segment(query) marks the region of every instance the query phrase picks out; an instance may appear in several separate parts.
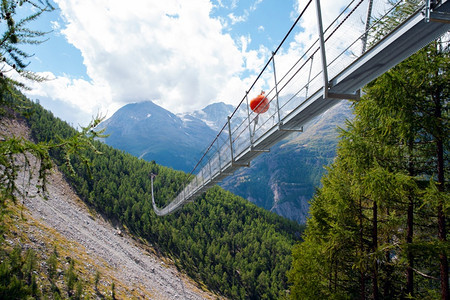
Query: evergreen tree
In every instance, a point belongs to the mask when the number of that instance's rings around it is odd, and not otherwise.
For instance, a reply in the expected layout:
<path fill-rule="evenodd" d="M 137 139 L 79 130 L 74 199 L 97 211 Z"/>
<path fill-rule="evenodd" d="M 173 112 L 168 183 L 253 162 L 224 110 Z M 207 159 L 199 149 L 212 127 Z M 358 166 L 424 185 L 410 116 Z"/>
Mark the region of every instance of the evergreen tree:
<path fill-rule="evenodd" d="M 304 243 L 296 246 L 293 252 L 294 260 L 289 276 L 293 284 L 291 294 L 295 298 L 312 298 L 314 294 L 330 298 L 366 298 L 431 297 L 440 290 L 442 299 L 448 298 L 448 270 L 447 259 L 449 250 L 445 222 L 448 217 L 448 184 L 444 177 L 448 169 L 448 112 L 448 71 L 449 63 L 448 50 L 440 42 L 435 42 L 376 80 L 365 88 L 366 94 L 362 100 L 354 104 L 355 118 L 342 133 L 337 158 L 322 181 L 323 185 L 312 202 Z M 439 278 L 441 285 L 437 285 L 435 278 Z"/>
<path fill-rule="evenodd" d="M 0 93 L 15 94 L 18 92 L 13 88 L 27 88 L 26 84 L 18 78 L 34 81 L 42 81 L 46 79 L 26 69 L 29 63 L 25 60 L 29 59 L 32 55 L 25 52 L 21 49 L 21 45 L 32 44 L 36 45 L 44 42 L 45 38 L 46 32 L 31 29 L 28 26 L 45 12 L 54 10 L 54 7 L 46 0 L 2 0 L 0 6 L 0 14 L 1 22 L 6 22 L 3 33 L 0 39 Z M 23 12 L 29 10 L 33 11 L 32 15 L 28 15 L 21 19 L 17 19 Z M 6 102 L 3 96 L 0 101 L 0 105 L 4 105 Z"/>
<path fill-rule="evenodd" d="M 30 23 L 38 18 L 44 13 L 54 9 L 48 0 L 2 0 L 0 4 L 0 22 L 6 22 L 6 26 L 2 26 L 3 34 L 0 38 L 0 121 L 19 112 L 23 113 L 23 117 L 30 117 L 33 111 L 23 109 L 28 100 L 20 93 L 19 89 L 26 89 L 27 85 L 23 79 L 38 82 L 46 79 L 26 69 L 29 63 L 25 61 L 32 56 L 21 49 L 23 45 L 31 44 L 36 45 L 45 41 L 46 32 L 34 30 L 29 27 Z M 56 148 L 64 149 L 65 161 L 68 167 L 71 168 L 71 157 L 77 155 L 88 165 L 88 160 L 81 154 L 81 150 L 89 147 L 95 150 L 92 143 L 95 137 L 101 136 L 101 132 L 97 132 L 93 130 L 101 121 L 101 117 L 96 117 L 93 122 L 79 132 L 73 131 L 64 138 L 54 136 L 53 140 L 41 139 L 41 143 L 36 144 L 19 137 L 1 136 L 0 151 L 0 166 L 2 170 L 0 177 L 0 205 L 4 204 L 5 199 L 16 199 L 16 195 L 23 191 L 18 190 L 15 184 L 18 170 L 17 156 L 21 156 L 27 168 L 31 166 L 25 153 L 30 153 L 40 161 L 39 176 L 41 182 L 37 185 L 45 191 L 46 178 L 47 172 L 52 166 L 49 152 Z M 27 11 L 34 11 L 31 15 L 18 19 Z M 39 135 L 46 135 L 42 131 Z"/>

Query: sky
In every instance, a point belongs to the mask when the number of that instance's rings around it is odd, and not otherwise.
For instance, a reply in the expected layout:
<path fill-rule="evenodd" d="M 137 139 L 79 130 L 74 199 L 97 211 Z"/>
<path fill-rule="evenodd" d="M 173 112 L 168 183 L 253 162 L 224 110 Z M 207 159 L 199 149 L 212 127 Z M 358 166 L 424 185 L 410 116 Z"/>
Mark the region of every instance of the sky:
<path fill-rule="evenodd" d="M 97 114 L 108 118 L 119 108 L 130 103 L 150 100 L 174 113 L 189 112 L 200 109 L 214 102 L 222 102 L 237 105 L 296 19 L 305 0 L 163 0 L 53 0 L 57 10 L 45 14 L 29 26 L 49 32 L 46 43 L 27 49 L 27 53 L 33 53 L 28 69 L 48 78 L 44 83 L 30 83 L 31 90 L 25 92 L 30 99 L 37 100 L 58 117 L 77 127 L 87 125 Z M 347 0 L 321 0 L 327 8 L 323 15 L 339 10 Z M 299 24 L 299 36 L 308 31 L 308 17 Z"/>

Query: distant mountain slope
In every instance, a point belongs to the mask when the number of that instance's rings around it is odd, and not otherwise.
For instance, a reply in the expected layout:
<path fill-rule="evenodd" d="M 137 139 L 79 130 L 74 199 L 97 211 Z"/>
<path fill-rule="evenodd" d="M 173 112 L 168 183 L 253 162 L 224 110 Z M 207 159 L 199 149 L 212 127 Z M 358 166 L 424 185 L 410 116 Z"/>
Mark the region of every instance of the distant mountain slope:
<path fill-rule="evenodd" d="M 65 177 L 56 166 L 48 176 L 46 198 L 35 187 L 39 173 L 34 169 L 29 179 L 28 169 L 18 171 L 18 178 L 27 178 L 27 180 L 17 180 L 18 189 L 26 192 L 20 202 L 25 206 L 8 202 L 7 214 L 2 212 L 2 223 L 0 245 L 0 257 L 2 272 L 8 268 L 8 254 L 13 246 L 22 250 L 24 256 L 32 249 L 35 254 L 35 271 L 38 289 L 43 299 L 66 299 L 69 261 L 74 261 L 76 277 L 75 281 L 83 282 L 83 299 L 108 299 L 114 283 L 116 299 L 136 299 L 140 298 L 161 299 L 217 299 L 217 295 L 200 289 L 191 279 L 177 270 L 172 261 L 157 255 L 158 251 L 127 233 L 118 234 L 118 230 L 81 200 L 66 181 Z M 30 139 L 31 133 L 25 121 L 10 120 L 1 116 L 0 136 L 14 136 Z M 56 254 L 53 261 L 55 274 L 51 276 L 49 256 Z M 12 294 L 2 298 L 0 293 L 2 299 L 23 299 L 18 294 Z M 29 156 L 31 166 L 37 167 L 35 159 Z M 97 272 L 100 280 L 95 284 Z M 5 280 L 0 286 L 4 288 Z M 17 285 L 14 293 L 19 291 Z M 7 276 L 4 271 L 2 276 Z"/>
<path fill-rule="evenodd" d="M 281 299 L 289 288 L 286 273 L 290 269 L 292 246 L 298 241 L 304 227 L 259 207 L 218 187 L 214 187 L 178 212 L 165 217 L 157 217 L 151 206 L 151 186 L 150 173 L 158 174 L 154 182 L 155 200 L 158 206 L 162 206 L 175 196 L 187 174 L 146 161 L 97 141 L 93 144 L 103 154 L 99 155 L 89 148 L 82 154 L 91 162 L 89 171 L 80 159 L 72 158 L 73 173 L 68 169 L 62 152 L 55 151 L 54 158 L 82 200 L 105 217 L 116 224 L 121 224 L 138 239 L 143 239 L 165 255 L 172 257 L 176 266 L 201 285 L 231 299 Z M 56 135 L 63 138 L 71 135 L 74 128 L 65 127 L 38 104 L 33 104 L 29 114 L 33 137 L 40 141 L 52 140 Z M 166 299 L 181 298 L 175 295 Z M 163 285 L 167 282 L 157 282 Z M 119 261 L 118 266 L 123 267 Z"/>
<path fill-rule="evenodd" d="M 135 103 L 126 105 L 117 111 L 112 117 L 105 121 L 100 125 L 101 129 L 106 127 L 106 134 L 110 135 L 105 141 L 105 143 L 115 148 L 123 150 L 133 155 L 148 161 L 154 160 L 159 164 L 188 172 L 191 170 L 201 155 L 201 152 L 214 137 L 216 132 L 200 119 L 190 115 L 186 115 L 178 116 L 166 110 L 150 101 Z"/>
<path fill-rule="evenodd" d="M 201 120 L 206 123 L 209 127 L 218 133 L 223 127 L 227 120 L 227 116 L 231 115 L 235 108 L 234 106 L 222 102 L 218 103 L 214 103 L 207 106 L 204 109 L 195 111 L 189 114 L 184 115 L 191 115 L 196 118 Z"/>
<path fill-rule="evenodd" d="M 301 223 L 306 221 L 309 206 L 308 202 L 312 197 L 328 164 L 334 159 L 338 133 L 337 128 L 344 125 L 345 119 L 351 118 L 350 103 L 343 101 L 305 126 L 304 132 L 292 135 L 272 148 L 271 152 L 260 156 L 252 162 L 250 168 L 242 168 L 219 185 L 224 188 L 249 200 L 259 206 Z M 149 161 L 155 160 L 157 163 L 187 172 L 192 170 L 205 149 L 225 124 L 227 116 L 233 112 L 234 107 L 223 103 L 214 103 L 198 111 L 175 115 L 149 101 L 124 106 L 109 119 L 102 124 L 110 135 L 105 141 L 109 145 Z"/>
<path fill-rule="evenodd" d="M 286 139 L 270 149 L 270 153 L 262 154 L 253 161 L 250 168 L 242 168 L 223 182 L 221 186 L 230 191 L 245 198 L 261 207 L 301 223 L 305 223 L 309 207 L 309 202 L 320 183 L 321 178 L 325 171 L 325 166 L 330 164 L 335 156 L 338 137 L 338 126 L 343 127 L 346 119 L 351 118 L 350 103 L 343 101 L 312 121 L 304 128 L 304 132 L 293 134 Z"/>

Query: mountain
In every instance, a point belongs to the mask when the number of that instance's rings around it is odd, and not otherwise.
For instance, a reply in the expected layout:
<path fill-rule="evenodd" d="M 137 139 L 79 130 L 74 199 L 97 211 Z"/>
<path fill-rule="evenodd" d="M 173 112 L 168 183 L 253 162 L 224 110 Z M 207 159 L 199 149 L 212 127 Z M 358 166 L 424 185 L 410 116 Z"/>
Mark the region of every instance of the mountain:
<path fill-rule="evenodd" d="M 120 109 L 111 117 L 100 124 L 100 128 L 106 128 L 105 133 L 110 135 L 105 139 L 105 143 L 115 148 L 120 149 L 140 158 L 150 161 L 155 161 L 159 164 L 188 172 L 192 169 L 201 155 L 202 151 L 215 136 L 216 132 L 202 120 L 193 115 L 176 115 L 149 101 L 125 105 Z"/>
<path fill-rule="evenodd" d="M 270 149 L 270 153 L 262 154 L 253 161 L 250 168 L 242 168 L 219 185 L 233 193 L 243 197 L 257 205 L 303 224 L 306 220 L 310 201 L 325 171 L 324 166 L 329 165 L 334 158 L 337 143 L 338 127 L 344 125 L 346 119 L 351 117 L 350 103 L 343 101 L 304 126 L 304 132 L 293 134 Z M 140 103 L 129 104 L 120 109 L 109 119 L 102 123 L 110 137 L 104 140 L 109 145 L 149 161 L 154 160 L 160 164 L 188 172 L 193 168 L 205 149 L 225 124 L 227 116 L 233 112 L 234 107 L 223 103 L 215 103 L 195 112 L 175 115 L 149 101 Z"/>
<path fill-rule="evenodd" d="M 68 176 L 63 175 L 59 168 L 55 167 L 47 174 L 47 187 L 45 196 L 37 189 L 39 173 L 37 159 L 30 154 L 27 158 L 30 167 L 27 167 L 22 156 L 18 155 L 16 159 L 19 166 L 16 170 L 19 178 L 27 178 L 27 180 L 16 179 L 17 188 L 21 191 L 26 191 L 19 202 L 6 201 L 2 200 L 0 237 L 0 299 L 173 299 L 177 298 L 190 299 L 215 299 L 219 296 L 207 290 L 178 269 L 173 261 L 166 257 L 162 257 L 159 249 L 143 239 L 139 239 L 118 223 L 104 218 L 104 213 L 99 213 L 82 201 L 67 181 Z M 0 137 L 4 139 L 13 136 L 17 138 L 31 139 L 32 134 L 28 123 L 23 119 L 11 119 L 0 113 Z M 52 122 L 52 129 L 60 128 L 57 123 Z M 48 122 L 49 118 L 43 117 Z"/>
<path fill-rule="evenodd" d="M 188 174 L 141 159 L 97 141 L 91 143 L 85 142 L 99 151 L 86 146 L 76 153 L 71 151 L 71 163 L 67 163 L 65 151 L 59 147 L 50 154 L 81 201 L 87 204 L 88 214 L 97 213 L 123 231 L 132 235 L 136 242 L 141 242 L 154 249 L 154 253 L 174 262 L 175 266 L 197 283 L 199 287 L 214 291 L 218 298 L 226 297 L 230 299 L 279 299 L 285 297 L 289 286 L 286 275 L 291 266 L 293 245 L 299 241 L 304 227 L 294 222 L 256 206 L 248 201 L 217 186 L 209 190 L 178 212 L 165 217 L 158 217 L 151 206 L 152 188 L 150 173 L 158 174 L 154 180 L 154 198 L 159 207 L 173 199 Z M 147 267 L 145 260 L 153 260 L 144 253 L 137 256 L 127 250 L 127 255 L 139 269 L 131 273 L 125 272 L 126 265 L 117 255 L 119 244 L 94 227 L 90 230 L 93 219 L 88 216 L 84 218 L 81 213 L 65 204 L 65 193 L 57 197 L 63 209 L 69 208 L 70 216 L 58 220 L 60 226 L 68 226 L 86 238 L 100 237 L 112 242 L 113 251 L 104 251 L 107 258 L 111 259 L 116 269 L 133 284 L 147 286 L 146 283 L 133 279 L 149 276 L 155 284 L 177 289 L 177 293 L 161 297 L 157 289 L 150 299 L 194 299 L 187 291 L 184 278 L 172 276 L 175 282 L 157 278 L 161 268 Z M 51 141 L 57 138 L 70 139 L 77 132 L 67 124 L 57 120 L 36 103 L 32 103 L 27 107 L 21 103 L 29 120 L 32 136 L 38 142 Z M 26 176 L 19 176 L 20 181 L 28 187 L 36 185 Z M 57 181 L 54 186 L 50 186 L 51 178 L 47 177 L 49 191 L 54 187 L 60 187 L 61 183 Z M 104 245 L 100 240 L 96 249 L 101 249 Z M 31 198 L 32 205 L 38 200 Z M 57 212 L 49 209 L 54 216 Z M 133 244 L 132 240 L 123 241 Z M 94 252 L 87 246 L 89 253 Z M 137 297 L 119 297 L 126 299 Z M 49 205 L 45 200 L 42 205 Z M 32 174 L 41 175 L 37 171 Z M 85 163 L 87 159 L 89 168 Z"/>
<path fill-rule="evenodd" d="M 212 129 L 217 133 L 222 129 L 227 120 L 227 116 L 231 115 L 235 108 L 231 105 L 222 102 L 218 103 L 214 103 L 209 105 L 203 109 L 195 111 L 192 113 L 190 113 L 191 116 L 201 120 L 204 122 Z"/>
<path fill-rule="evenodd" d="M 343 127 L 346 119 L 351 118 L 350 103 L 343 101 L 316 118 L 306 125 L 303 132 L 293 134 L 281 142 L 271 148 L 269 153 L 262 154 L 254 160 L 249 168 L 241 168 L 232 176 L 223 181 L 221 186 L 235 194 L 245 198 L 259 206 L 300 223 L 304 224 L 308 215 L 309 203 L 316 189 L 320 184 L 320 179 L 326 170 L 325 166 L 329 165 L 335 157 L 338 138 L 338 127 Z"/>

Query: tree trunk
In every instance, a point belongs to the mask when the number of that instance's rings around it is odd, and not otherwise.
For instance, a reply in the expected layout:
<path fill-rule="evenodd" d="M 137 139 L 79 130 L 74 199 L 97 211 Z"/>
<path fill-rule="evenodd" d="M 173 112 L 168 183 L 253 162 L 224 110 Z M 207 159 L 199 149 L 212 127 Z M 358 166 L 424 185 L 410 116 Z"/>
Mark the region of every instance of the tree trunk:
<path fill-rule="evenodd" d="M 449 272 L 448 267 L 448 259 L 445 251 L 442 251 L 439 256 L 440 260 L 440 267 L 441 289 L 441 300 L 449 300 L 450 296 L 449 295 L 449 282 L 448 284 L 449 279 L 448 272 Z M 441 202 L 438 207 L 438 217 L 439 235 L 439 239 L 442 243 L 446 241 L 445 216 L 443 212 L 443 206 Z"/>
<path fill-rule="evenodd" d="M 383 287 L 383 299 L 387 299 L 392 298 L 392 290 L 391 279 L 390 281 L 388 277 L 387 279 L 384 280 Z M 392 272 L 392 266 L 390 265 L 391 261 L 391 253 L 389 250 L 385 250 L 385 273 L 387 274 L 391 274 Z M 388 207 L 386 210 L 386 214 L 389 218 L 390 215 L 390 211 Z M 390 243 L 392 238 L 388 234 L 387 238 L 387 242 Z"/>
<path fill-rule="evenodd" d="M 373 228 L 372 233 L 372 253 L 374 254 L 376 253 L 378 245 L 378 234 L 377 227 L 378 209 L 377 204 L 374 200 L 373 207 L 373 217 L 372 224 Z M 378 300 L 378 266 L 377 257 L 375 254 L 374 258 L 373 265 L 373 275 L 372 273 L 373 281 L 373 292 L 372 290 L 374 300 Z"/>
<path fill-rule="evenodd" d="M 414 257 L 411 249 L 408 249 L 407 258 L 408 264 L 406 272 L 407 278 L 406 293 L 413 297 L 414 294 L 414 270 L 413 272 L 414 264 Z M 413 232 L 414 206 L 414 198 L 412 194 L 413 193 L 409 193 L 409 200 L 407 212 L 407 233 L 406 242 L 409 246 L 413 242 L 413 238 L 414 230 Z M 413 163 L 410 158 L 409 161 L 408 172 L 410 177 L 414 176 Z M 409 149 L 410 155 L 408 156 L 412 157 L 412 153 L 413 143 L 414 142 L 410 141 L 409 145 Z"/>
<path fill-rule="evenodd" d="M 407 277 L 407 280 L 406 293 L 411 295 L 412 297 L 414 293 L 414 281 L 413 283 L 414 275 L 414 270 L 413 272 L 414 264 L 414 257 L 412 253 L 411 249 L 408 249 L 407 258 L 408 264 L 406 273 Z M 411 244 L 413 240 L 413 211 L 414 207 L 413 198 L 414 197 L 410 196 L 407 213 L 407 236 L 406 240 L 407 244 Z"/>
<path fill-rule="evenodd" d="M 360 198 L 359 203 L 359 223 L 360 229 L 359 227 L 360 233 L 360 252 L 361 258 L 364 254 L 364 248 L 363 233 L 364 235 L 363 228 L 363 224 L 362 205 L 362 201 Z M 365 278 L 364 267 L 360 267 L 360 298 L 361 300 L 365 300 L 366 299 L 365 290 Z"/>
<path fill-rule="evenodd" d="M 437 169 L 437 179 L 438 183 L 437 186 L 439 192 L 444 194 L 445 190 L 444 163 L 444 152 L 443 137 L 442 128 L 438 126 L 438 131 L 436 139 Z M 439 256 L 440 262 L 441 297 L 442 300 L 449 300 L 450 296 L 449 295 L 448 259 L 445 251 L 442 251 Z M 445 215 L 443 209 L 443 200 L 440 200 L 438 207 L 438 235 L 439 241 L 443 243 L 446 242 L 446 224 Z M 437 120 L 440 120 L 442 115 L 442 108 L 440 98 L 440 92 L 437 97 L 433 97 L 436 105 L 435 108 L 435 116 Z"/>

